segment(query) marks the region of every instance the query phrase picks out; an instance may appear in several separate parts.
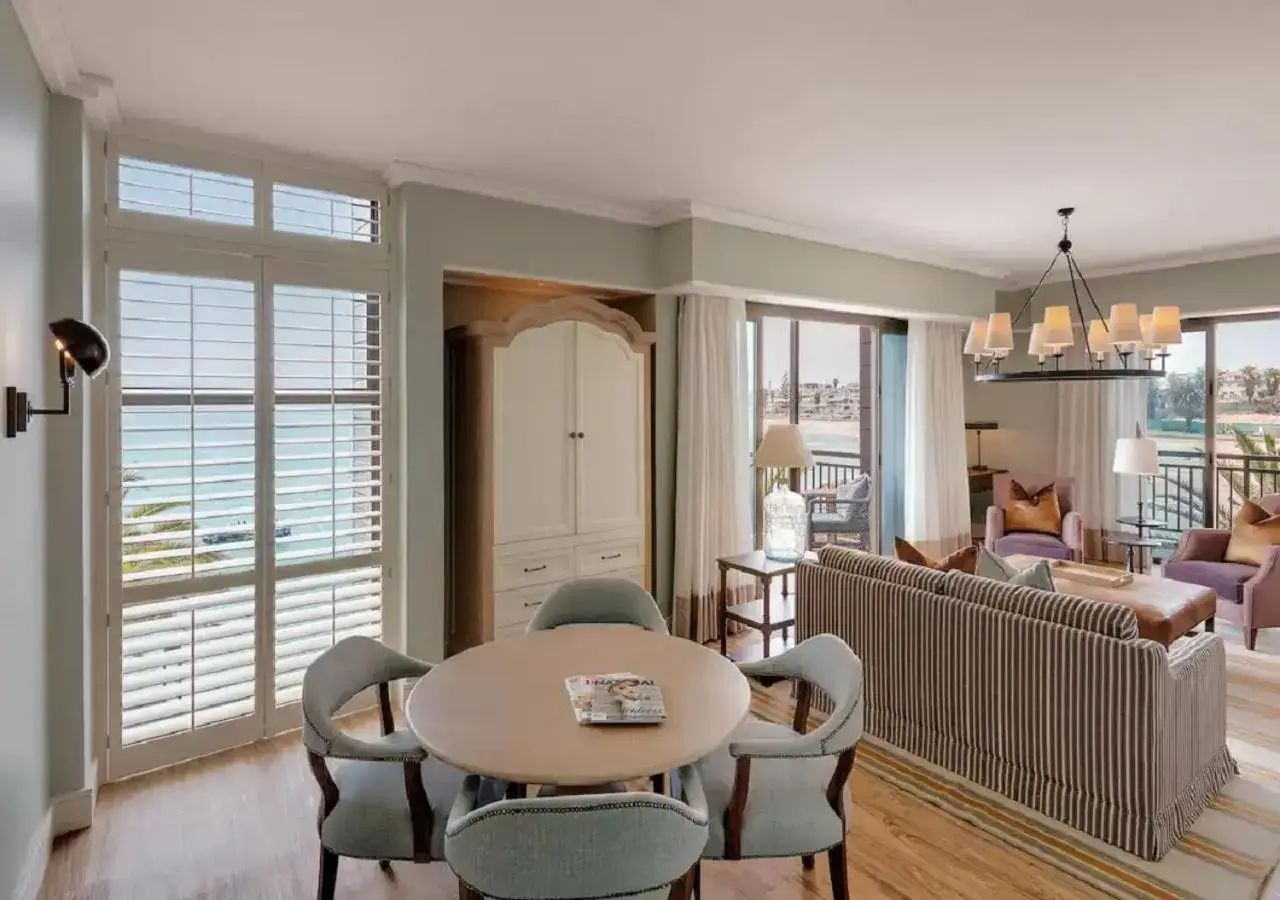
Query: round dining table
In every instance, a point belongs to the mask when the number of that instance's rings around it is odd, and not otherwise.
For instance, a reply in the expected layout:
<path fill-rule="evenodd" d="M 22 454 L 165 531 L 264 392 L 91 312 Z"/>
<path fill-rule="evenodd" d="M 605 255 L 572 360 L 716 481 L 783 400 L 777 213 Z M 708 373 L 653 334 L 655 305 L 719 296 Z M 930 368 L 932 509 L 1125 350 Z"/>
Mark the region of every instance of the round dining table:
<path fill-rule="evenodd" d="M 667 773 L 707 755 L 721 745 L 747 714 L 751 698 L 747 680 L 732 662 L 695 642 L 624 625 L 575 625 L 494 640 L 446 659 L 421 678 L 410 693 L 406 705 L 407 725 L 429 754 L 464 771 L 522 784 L 586 787 Z M 666 719 L 658 724 L 581 725 L 577 721 L 564 683 L 567 677 L 628 672 L 654 679 L 662 690 Z"/>

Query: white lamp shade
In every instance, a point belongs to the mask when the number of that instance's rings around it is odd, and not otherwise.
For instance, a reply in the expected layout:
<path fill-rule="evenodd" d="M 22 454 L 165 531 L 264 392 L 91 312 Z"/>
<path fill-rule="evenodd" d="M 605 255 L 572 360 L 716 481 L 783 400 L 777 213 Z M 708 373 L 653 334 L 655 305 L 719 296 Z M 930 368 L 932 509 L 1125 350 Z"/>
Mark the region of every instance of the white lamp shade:
<path fill-rule="evenodd" d="M 1180 309 L 1175 306 L 1156 306 L 1152 311 L 1150 343 L 1162 346 L 1177 345 L 1182 344 L 1182 335 L 1180 323 Z"/>
<path fill-rule="evenodd" d="M 1009 313 L 993 313 L 988 318 L 985 349 L 989 352 L 1011 351 L 1014 346 L 1011 317 Z"/>
<path fill-rule="evenodd" d="M 1142 344 L 1143 340 L 1137 304 L 1116 304 L 1111 307 L 1109 321 L 1110 342 L 1117 346 Z"/>
<path fill-rule="evenodd" d="M 1155 475 L 1159 472 L 1157 443 L 1149 438 L 1119 438 L 1116 443 L 1113 471 L 1119 474 L 1144 475 Z"/>
<path fill-rule="evenodd" d="M 802 468 L 812 466 L 814 461 L 798 425 L 792 424 L 776 424 L 770 425 L 759 445 L 755 454 L 754 465 L 758 468 Z"/>
<path fill-rule="evenodd" d="M 1089 321 L 1088 340 L 1090 351 L 1100 357 L 1111 349 L 1111 342 L 1109 333 L 1105 324 L 1101 319 L 1093 319 Z"/>
<path fill-rule="evenodd" d="M 1046 354 L 1050 352 L 1044 345 L 1042 332 L 1043 328 L 1042 323 L 1034 323 L 1031 329 L 1028 347 L 1028 353 L 1039 357 L 1042 363 Z"/>
<path fill-rule="evenodd" d="M 1159 345 L 1154 342 L 1153 319 L 1153 314 L 1143 314 L 1139 316 L 1140 324 L 1140 328 L 1143 338 L 1143 347 L 1147 349 L 1158 349 Z"/>
<path fill-rule="evenodd" d="M 987 320 L 974 320 L 971 324 L 968 332 L 963 350 L 964 354 L 978 358 L 986 353 Z"/>
<path fill-rule="evenodd" d="M 1065 306 L 1046 307 L 1042 331 L 1042 339 L 1045 346 L 1055 350 L 1062 347 L 1072 346 L 1074 341 L 1070 308 Z"/>

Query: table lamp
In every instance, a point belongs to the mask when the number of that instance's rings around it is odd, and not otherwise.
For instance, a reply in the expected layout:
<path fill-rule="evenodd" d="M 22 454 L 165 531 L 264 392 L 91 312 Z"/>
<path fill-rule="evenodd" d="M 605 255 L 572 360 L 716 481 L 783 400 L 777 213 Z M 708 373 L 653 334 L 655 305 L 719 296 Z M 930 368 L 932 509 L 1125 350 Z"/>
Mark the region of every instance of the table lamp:
<path fill-rule="evenodd" d="M 1140 428 L 1136 437 L 1117 439 L 1113 466 L 1113 473 L 1138 476 L 1138 521 L 1144 521 L 1142 490 L 1142 476 L 1155 476 L 1159 471 L 1157 444 L 1153 439 L 1141 437 Z"/>
<path fill-rule="evenodd" d="M 780 478 L 763 500 L 763 549 L 766 557 L 773 560 L 791 562 L 801 559 L 807 549 L 807 505 L 804 498 L 790 489 L 785 478 Z M 798 425 L 792 424 L 777 424 L 769 426 L 755 453 L 754 464 L 758 469 L 780 469 L 787 470 L 812 466 L 814 461 Z"/>
<path fill-rule="evenodd" d="M 984 421 L 980 422 L 965 422 L 965 430 L 976 431 L 976 464 L 972 467 L 971 471 L 978 472 L 984 472 L 990 468 L 983 465 L 981 459 L 981 435 L 983 431 L 997 430 L 999 426 L 997 422 L 991 421 Z"/>

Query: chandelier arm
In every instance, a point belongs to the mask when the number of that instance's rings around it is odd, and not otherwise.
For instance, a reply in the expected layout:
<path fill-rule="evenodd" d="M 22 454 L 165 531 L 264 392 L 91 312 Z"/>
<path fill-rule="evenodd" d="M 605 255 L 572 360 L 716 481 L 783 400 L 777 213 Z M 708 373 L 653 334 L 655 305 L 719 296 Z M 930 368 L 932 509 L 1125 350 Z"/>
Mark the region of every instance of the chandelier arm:
<path fill-rule="evenodd" d="M 1086 350 L 1086 358 L 1088 366 L 1093 368 L 1093 353 L 1089 341 L 1088 330 L 1075 277 L 1075 268 L 1071 253 L 1067 250 L 1066 255 L 1071 285 L 1078 315 L 1084 332 L 1084 342 Z"/>
<path fill-rule="evenodd" d="M 1074 267 L 1076 273 L 1079 277 L 1093 308 L 1109 334 L 1109 327 L 1106 319 L 1103 315 L 1092 293 L 1085 276 L 1073 257 L 1069 257 L 1069 264 Z"/>
<path fill-rule="evenodd" d="M 1055 255 L 1035 286 L 1031 291 L 1023 306 L 1012 320 L 1012 324 L 1016 325 L 1031 304 L 1032 300 L 1051 272 L 1059 259 L 1063 256 L 1063 251 L 1059 250 L 1057 254 Z"/>

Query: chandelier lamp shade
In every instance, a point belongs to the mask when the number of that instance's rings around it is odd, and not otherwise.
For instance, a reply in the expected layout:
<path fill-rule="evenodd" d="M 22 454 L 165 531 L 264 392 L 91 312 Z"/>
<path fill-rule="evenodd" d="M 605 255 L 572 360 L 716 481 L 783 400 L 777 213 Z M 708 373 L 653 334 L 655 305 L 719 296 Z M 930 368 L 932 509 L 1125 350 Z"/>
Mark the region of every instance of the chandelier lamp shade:
<path fill-rule="evenodd" d="M 1121 303 L 1111 306 L 1108 316 L 1103 314 L 1075 258 L 1069 236 L 1069 222 L 1075 208 L 1067 207 L 1057 210 L 1062 222 L 1062 237 L 1050 263 L 1016 315 L 1001 311 L 971 323 L 963 350 L 973 361 L 976 382 L 1045 382 L 1158 378 L 1165 376 L 1170 347 L 1182 343 L 1180 312 L 1177 306 L 1157 306 L 1144 315 L 1134 303 Z M 1038 360 L 1036 369 L 1013 372 L 1001 372 L 1001 364 L 1015 349 L 1014 332 L 1032 307 L 1032 302 L 1055 268 L 1064 260 L 1075 306 L 1046 306 L 1041 322 L 1030 322 L 1027 352 Z M 1067 349 L 1076 345 L 1077 329 L 1083 343 L 1085 367 L 1066 368 L 1062 365 Z"/>

